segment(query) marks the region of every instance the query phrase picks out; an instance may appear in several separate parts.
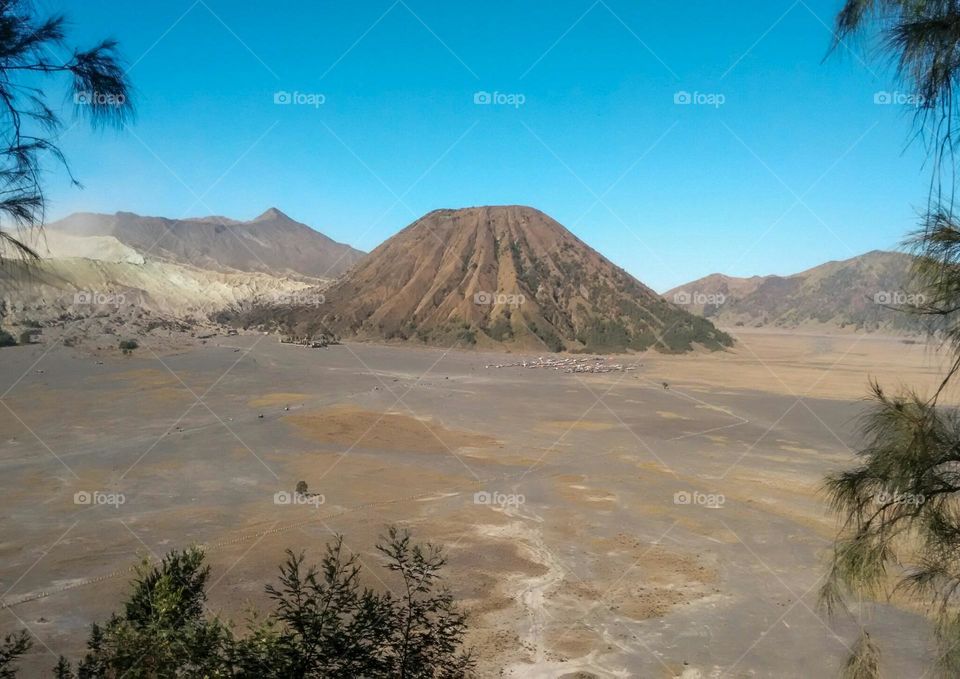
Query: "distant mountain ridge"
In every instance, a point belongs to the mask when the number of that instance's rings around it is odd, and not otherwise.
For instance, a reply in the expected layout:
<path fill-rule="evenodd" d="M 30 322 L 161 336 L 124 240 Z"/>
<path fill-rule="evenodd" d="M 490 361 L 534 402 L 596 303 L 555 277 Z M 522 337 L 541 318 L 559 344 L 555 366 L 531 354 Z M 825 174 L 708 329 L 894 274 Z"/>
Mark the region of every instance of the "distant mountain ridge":
<path fill-rule="evenodd" d="M 298 298 L 306 290 L 320 289 L 364 255 L 358 251 L 334 241 L 272 208 L 250 222 L 215 216 L 177 220 L 140 216 L 125 211 L 112 215 L 81 213 L 51 224 L 33 235 L 32 245 L 43 258 L 29 267 L 16 261 L 0 269 L 0 323 L 17 328 L 67 325 L 75 341 L 87 337 L 94 341 L 112 333 L 145 334 L 210 325 L 209 317 L 230 307 L 260 301 L 275 303 Z"/>
<path fill-rule="evenodd" d="M 882 331 L 920 333 L 928 330 L 929 318 L 890 308 L 897 306 L 909 307 L 922 299 L 911 280 L 912 254 L 876 250 L 849 259 L 829 262 L 789 276 L 768 275 L 742 278 L 713 274 L 664 292 L 665 298 L 724 327 L 732 326 L 831 329 L 871 332 Z"/>
<path fill-rule="evenodd" d="M 279 276 L 296 276 L 324 279 L 336 278 L 361 259 L 365 253 L 335 241 L 306 225 L 292 219 L 276 208 L 271 208 L 253 220 L 239 221 L 216 216 L 182 219 L 142 216 L 127 212 L 112 214 L 76 213 L 46 226 L 48 230 L 61 232 L 74 236 L 110 236 L 146 257 L 219 272 L 256 272 Z"/>
<path fill-rule="evenodd" d="M 697 346 L 718 349 L 731 344 L 731 339 L 708 322 L 671 304 L 578 239 L 557 222 L 536 209 L 519 205 L 434 210 L 386 241 L 326 291 L 324 305 L 255 309 L 243 315 L 240 322 L 261 327 L 275 325 L 300 333 L 334 332 L 345 337 L 411 341 L 443 346 L 515 346 L 537 350 L 609 352 L 655 348 L 666 351 L 688 351 Z"/>

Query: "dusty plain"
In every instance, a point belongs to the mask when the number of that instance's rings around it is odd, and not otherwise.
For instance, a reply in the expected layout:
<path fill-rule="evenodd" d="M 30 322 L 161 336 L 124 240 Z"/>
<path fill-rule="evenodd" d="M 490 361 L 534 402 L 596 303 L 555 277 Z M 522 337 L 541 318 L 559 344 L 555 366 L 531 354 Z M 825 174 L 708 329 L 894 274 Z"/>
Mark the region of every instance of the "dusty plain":
<path fill-rule="evenodd" d="M 120 603 L 136 561 L 193 544 L 204 545 L 213 570 L 209 609 L 242 623 L 249 608 L 266 606 L 263 586 L 274 579 L 287 547 L 318 560 L 334 532 L 361 556 L 371 587 L 396 588 L 372 547 L 389 523 L 409 527 L 418 539 L 444 545 L 449 557 L 448 584 L 470 613 L 471 635 L 484 677 L 815 677 L 836 675 L 864 619 L 882 648 L 889 676 L 920 676 L 932 658 L 928 624 L 918 612 L 882 600 L 854 607 L 852 617 L 826 619 L 815 605 L 826 551 L 836 527 L 819 490 L 824 473 L 851 465 L 868 380 L 933 389 L 946 362 L 932 347 L 889 337 L 736 330 L 738 345 L 728 352 L 673 356 L 650 353 L 612 360 L 640 366 L 634 371 L 593 375 L 497 365 L 537 356 L 356 344 L 314 350 L 279 344 L 275 336 L 241 334 L 156 352 L 146 345 L 128 357 L 49 344 L 0 350 L 0 470 L 4 498 L 0 528 L 0 635 L 27 627 L 38 642 L 24 664 L 25 676 L 47 676 L 59 653 L 78 658 L 90 621 L 105 619 Z M 302 479 L 320 496 L 314 504 L 276 503 Z M 94 492 L 122 494 L 123 504 L 77 504 Z"/>

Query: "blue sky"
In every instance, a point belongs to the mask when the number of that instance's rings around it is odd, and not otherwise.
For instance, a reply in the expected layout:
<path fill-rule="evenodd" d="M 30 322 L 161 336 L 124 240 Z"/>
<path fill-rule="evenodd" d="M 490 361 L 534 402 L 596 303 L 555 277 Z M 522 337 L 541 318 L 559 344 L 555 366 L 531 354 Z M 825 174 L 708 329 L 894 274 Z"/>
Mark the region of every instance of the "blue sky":
<path fill-rule="evenodd" d="M 137 90 L 138 118 L 127 131 L 95 133 L 80 124 L 67 131 L 62 143 L 85 190 L 71 189 L 62 173 L 49 175 L 53 219 L 75 211 L 128 211 L 173 217 L 219 214 L 247 220 L 273 205 L 336 239 L 369 250 L 432 208 L 524 203 L 545 211 L 616 263 L 659 291 L 715 271 L 738 275 L 789 273 L 877 248 L 892 248 L 913 227 L 927 187 L 921 147 L 910 142 L 911 105 L 875 103 L 876 93 L 903 91 L 866 42 L 844 47 L 826 60 L 831 22 L 841 0 L 746 0 L 739 2 L 648 0 L 468 1 L 400 0 L 238 2 L 234 0 L 169 0 L 147 3 L 43 0 L 40 6 L 69 15 L 75 40 L 83 44 L 108 35 L 119 39 Z M 477 92 L 489 92 L 494 103 L 475 104 Z M 277 92 L 288 92 L 294 103 L 275 104 Z"/>

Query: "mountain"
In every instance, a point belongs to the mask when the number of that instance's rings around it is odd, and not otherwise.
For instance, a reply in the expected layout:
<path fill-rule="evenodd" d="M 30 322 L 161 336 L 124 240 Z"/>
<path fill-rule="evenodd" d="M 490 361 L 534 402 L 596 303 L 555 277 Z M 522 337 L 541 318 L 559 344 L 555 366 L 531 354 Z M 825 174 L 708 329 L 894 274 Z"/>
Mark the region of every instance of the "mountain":
<path fill-rule="evenodd" d="M 273 276 L 258 272 L 227 272 L 204 270 L 163 261 L 152 260 L 140 263 L 76 257 L 61 259 L 45 259 L 26 268 L 19 262 L 8 262 L 0 272 L 0 319 L 7 323 L 35 322 L 43 326 L 54 325 L 63 320 L 114 314 L 122 307 L 134 307 L 139 311 L 184 320 L 204 321 L 208 316 L 225 308 L 251 300 L 293 299 L 311 286 L 302 280 Z M 129 332 L 134 335 L 137 327 L 130 327 Z"/>
<path fill-rule="evenodd" d="M 281 276 L 302 276 L 329 280 L 340 275 L 363 257 L 363 253 L 347 245 L 337 242 L 301 223 L 295 221 L 276 208 L 271 208 L 251 221 L 240 221 L 219 217 L 176 219 L 140 216 L 129 212 L 119 212 L 113 215 L 85 213 L 78 213 L 48 225 L 46 230 L 81 237 L 112 237 L 149 259 L 162 260 L 205 270 L 225 272 L 258 272 Z"/>
<path fill-rule="evenodd" d="M 737 326 L 856 330 L 860 331 L 925 332 L 928 320 L 890 307 L 911 306 L 922 300 L 911 286 L 910 272 L 913 256 L 904 253 L 880 251 L 872 251 L 863 255 L 840 261 L 832 261 L 789 276 L 758 276 L 742 278 L 713 274 L 668 291 L 664 297 L 724 327 Z"/>
<path fill-rule="evenodd" d="M 687 351 L 698 345 L 714 350 L 731 344 L 731 339 L 708 322 L 675 306 L 600 255 L 547 215 L 530 207 L 500 206 L 434 210 L 382 244 L 326 291 L 323 305 L 255 309 L 242 316 L 241 323 L 263 326 L 276 325 L 298 333 L 332 332 L 347 337 L 417 341 L 434 345 L 496 347 L 503 344 L 532 349 L 608 352 L 654 348 L 665 351 Z"/>
<path fill-rule="evenodd" d="M 232 222 L 219 217 L 177 221 L 138 217 L 125 212 L 112 217 L 104 215 L 75 215 L 31 235 L 30 244 L 43 258 L 29 265 L 12 259 L 0 268 L 0 322 L 17 335 L 28 329 L 53 328 L 71 342 L 99 345 L 109 336 L 123 333 L 129 337 L 197 331 L 217 326 L 209 317 L 228 308 L 257 302 L 272 303 L 311 298 L 302 295 L 329 284 L 329 279 L 306 275 L 314 265 L 306 259 L 311 254 L 321 258 L 337 251 L 326 246 L 334 242 L 273 210 L 251 222 Z M 284 260 L 289 260 L 277 270 L 267 270 L 266 262 Z M 251 250 L 230 249 L 242 238 Z M 263 244 L 252 243 L 251 237 L 259 237 Z M 259 260 L 249 261 L 257 249 Z"/>
<path fill-rule="evenodd" d="M 291 300 L 320 284 L 320 280 L 235 270 L 211 270 L 148 257 L 112 236 L 80 236 L 48 229 L 32 245 L 43 256 L 39 262 L 28 263 L 9 259 L 0 270 L 0 322 L 17 337 L 26 330 L 51 327 L 54 336 L 72 344 L 87 343 L 91 345 L 116 344 L 115 336 L 170 336 L 172 332 L 200 332 L 202 328 L 214 328 L 208 317 L 226 308 L 256 300 Z"/>

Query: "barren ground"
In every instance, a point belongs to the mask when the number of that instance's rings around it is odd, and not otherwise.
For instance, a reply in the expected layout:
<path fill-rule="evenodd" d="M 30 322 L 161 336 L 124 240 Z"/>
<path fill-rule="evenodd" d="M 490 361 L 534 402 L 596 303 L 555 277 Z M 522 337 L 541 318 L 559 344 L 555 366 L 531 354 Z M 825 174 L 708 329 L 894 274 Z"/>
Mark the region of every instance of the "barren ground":
<path fill-rule="evenodd" d="M 264 605 L 263 586 L 274 578 L 286 547 L 318 559 L 331 533 L 343 533 L 348 546 L 361 554 L 371 586 L 393 587 L 372 547 L 387 523 L 401 524 L 449 552 L 448 583 L 471 614 L 471 638 L 486 677 L 807 677 L 835 675 L 857 633 L 856 619 L 824 620 L 814 604 L 834 523 L 817 491 L 825 472 L 852 464 L 856 417 L 870 376 L 887 385 L 934 386 L 943 362 L 932 350 L 894 338 L 737 332 L 739 345 L 731 352 L 682 356 L 647 355 L 626 359 L 644 364 L 637 372 L 587 375 L 517 368 L 487 369 L 486 364 L 518 360 L 516 356 L 355 344 L 312 350 L 279 344 L 273 336 L 222 337 L 157 355 L 144 346 L 130 358 L 107 352 L 95 356 L 57 345 L 0 349 L 0 467 L 5 498 L 0 533 L 0 634 L 27 627 L 38 639 L 23 676 L 45 675 L 60 653 L 78 657 L 90 621 L 104 619 L 119 604 L 135 561 L 194 543 L 205 545 L 213 568 L 210 608 L 240 620 L 248 606 Z M 927 623 L 917 614 L 882 602 L 859 609 L 882 647 L 889 676 L 918 676 L 930 661 Z M 324 499 L 320 506 L 275 504 L 274 493 L 291 490 L 301 478 Z M 75 504 L 76 492 L 123 493 L 121 506 Z"/>

